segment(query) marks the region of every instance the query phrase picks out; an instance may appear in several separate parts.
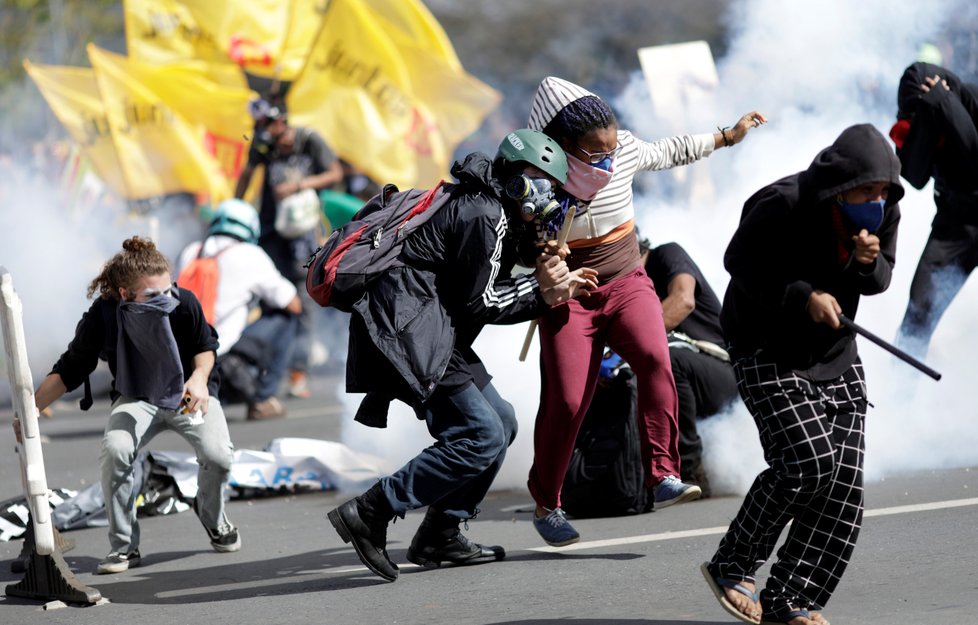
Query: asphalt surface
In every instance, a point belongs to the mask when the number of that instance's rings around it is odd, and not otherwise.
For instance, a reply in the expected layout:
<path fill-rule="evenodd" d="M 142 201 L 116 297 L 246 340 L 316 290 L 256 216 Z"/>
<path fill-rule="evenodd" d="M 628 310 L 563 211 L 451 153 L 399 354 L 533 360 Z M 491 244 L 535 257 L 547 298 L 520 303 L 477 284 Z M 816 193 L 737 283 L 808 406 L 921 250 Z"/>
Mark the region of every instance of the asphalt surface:
<path fill-rule="evenodd" d="M 402 569 L 400 579 L 389 585 L 363 568 L 351 547 L 342 543 L 324 516 L 350 494 L 322 492 L 230 502 L 227 510 L 242 532 L 243 550 L 232 554 L 213 553 L 193 513 L 141 519 L 143 565 L 118 575 L 96 576 L 92 571 L 108 549 L 104 527 L 64 532 L 77 545 L 63 556 L 78 580 L 97 589 L 109 601 L 93 606 L 66 606 L 10 597 L 0 597 L 0 623 L 146 623 L 151 624 L 210 623 L 452 623 L 541 625 L 560 622 L 658 625 L 685 624 L 714 625 L 736 622 L 720 608 L 698 572 L 699 563 L 709 558 L 740 502 L 740 497 L 713 498 L 638 516 L 574 521 L 583 538 L 579 545 L 557 550 L 545 546 L 530 525 L 530 497 L 523 491 L 491 491 L 481 515 L 469 524 L 467 535 L 480 542 L 506 546 L 505 562 L 425 571 L 407 563 L 404 555 L 423 512 L 412 512 L 389 527 L 389 552 Z M 834 625 L 978 623 L 973 604 L 978 594 L 978 467 L 912 473 L 867 484 L 867 515 L 855 557 L 825 613 Z M 81 489 L 97 476 L 97 449 L 105 419 L 104 402 L 81 414 L 72 402 L 60 403 L 54 418 L 41 421 L 48 486 Z M 288 401 L 289 417 L 267 422 L 246 422 L 242 406 L 227 408 L 232 437 L 238 448 L 257 448 L 272 438 L 286 436 L 337 439 L 344 407 L 336 398 L 337 378 L 317 379 L 314 398 Z M 21 495 L 17 455 L 0 454 L 0 500 Z M 9 564 L 21 551 L 20 540 L 0 543 L 0 586 L 17 583 L 24 576 L 12 573 Z M 186 450 L 185 443 L 168 433 L 156 438 L 149 449 Z M 0 441 L 12 450 L 11 412 L 0 408 Z"/>

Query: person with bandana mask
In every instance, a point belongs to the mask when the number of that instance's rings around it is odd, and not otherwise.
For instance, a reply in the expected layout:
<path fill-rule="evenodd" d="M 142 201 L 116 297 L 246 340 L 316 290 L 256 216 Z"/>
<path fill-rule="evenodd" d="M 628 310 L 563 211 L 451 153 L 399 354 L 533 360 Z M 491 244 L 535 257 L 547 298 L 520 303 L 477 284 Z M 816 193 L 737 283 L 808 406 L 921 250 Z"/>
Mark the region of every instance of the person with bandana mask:
<path fill-rule="evenodd" d="M 102 491 L 105 497 L 111 553 L 97 565 L 97 574 L 120 573 L 140 564 L 140 533 L 136 513 L 133 463 L 139 450 L 163 430 L 174 430 L 193 446 L 200 467 L 194 507 L 215 552 L 235 552 L 242 546 L 239 531 L 226 517 L 223 496 L 233 458 L 233 447 L 218 395 L 219 379 L 214 368 L 217 334 L 207 323 L 196 296 L 172 283 L 169 262 L 150 240 L 134 237 L 123 241 L 123 250 L 110 259 L 89 286 L 88 296 L 99 295 L 77 325 L 74 339 L 35 392 L 36 405 L 41 411 L 65 393 L 86 384 L 85 410 L 92 404 L 87 381 L 102 354 L 113 376 L 111 413 L 103 438 L 100 458 Z"/>
<path fill-rule="evenodd" d="M 532 273 L 510 275 L 517 259 L 517 244 L 524 227 L 556 206 L 554 192 L 567 178 L 565 154 L 555 142 L 536 130 L 520 129 L 505 136 L 494 158 L 474 152 L 452 166 L 456 184 L 442 183 L 448 199 L 428 221 L 406 236 L 399 257 L 404 266 L 389 269 L 371 283 L 351 314 L 347 378 L 347 391 L 366 393 L 355 418 L 363 424 L 384 428 L 390 402 L 396 398 L 412 407 L 435 441 L 392 475 L 383 478 L 363 494 L 329 512 L 328 518 L 344 542 L 352 542 L 359 558 L 374 573 L 390 583 L 398 578 L 398 567 L 390 560 L 386 548 L 387 525 L 396 517 L 427 505 L 427 512 L 408 549 L 407 560 L 425 568 L 493 562 L 505 558 L 502 546 L 485 546 L 469 540 L 459 529 L 461 521 L 474 518 L 516 435 L 517 420 L 513 407 L 496 392 L 486 368 L 472 346 L 485 324 L 512 324 L 533 319 L 547 309 L 595 286 L 594 271 L 583 267 L 571 272 L 558 256 L 541 254 Z"/>
<path fill-rule="evenodd" d="M 744 621 L 814 625 L 827 623 L 820 614 L 845 571 L 859 532 L 863 510 L 864 422 L 868 403 L 866 384 L 853 330 L 841 327 L 840 314 L 854 320 L 861 296 L 879 294 L 888 288 L 894 263 L 900 211 L 897 203 L 905 194 L 900 182 L 900 162 L 884 136 L 868 123 L 849 127 L 802 172 L 782 178 L 756 192 L 745 202 L 739 225 L 725 252 L 724 264 L 730 276 L 721 311 L 721 325 L 729 347 L 740 395 L 757 426 L 767 468 L 757 476 L 714 556 L 700 568 L 718 600 L 727 612 Z M 770 556 L 790 520 L 790 525 L 763 591 L 757 596 L 756 572 Z"/>
<path fill-rule="evenodd" d="M 578 85 L 556 77 L 543 79 L 533 100 L 528 126 L 542 131 L 560 144 L 568 159 L 568 179 L 560 195 L 563 212 L 572 202 L 578 206 L 570 230 L 566 260 L 571 269 L 586 266 L 598 271 L 599 288 L 589 293 L 586 299 L 549 309 L 539 322 L 541 349 L 541 399 L 534 432 L 534 459 L 527 484 L 536 504 L 534 526 L 548 545 L 563 546 L 579 541 L 580 535 L 566 519 L 560 506 L 560 491 L 580 426 L 593 396 L 602 355 L 606 345 L 626 360 L 636 375 L 639 428 L 642 433 L 642 453 L 649 496 L 657 509 L 700 497 L 700 487 L 681 483 L 678 444 L 678 404 L 659 299 L 642 265 L 634 225 L 632 184 L 635 173 L 683 166 L 710 155 L 717 148 L 742 142 L 750 129 L 767 121 L 759 111 L 746 114 L 732 127 L 712 134 L 688 135 L 646 142 L 619 128 L 614 113 L 603 100 Z M 541 226 L 540 238 L 549 240 L 562 223 L 560 218 Z M 660 324 L 649 323 L 650 318 L 660 319 Z"/>

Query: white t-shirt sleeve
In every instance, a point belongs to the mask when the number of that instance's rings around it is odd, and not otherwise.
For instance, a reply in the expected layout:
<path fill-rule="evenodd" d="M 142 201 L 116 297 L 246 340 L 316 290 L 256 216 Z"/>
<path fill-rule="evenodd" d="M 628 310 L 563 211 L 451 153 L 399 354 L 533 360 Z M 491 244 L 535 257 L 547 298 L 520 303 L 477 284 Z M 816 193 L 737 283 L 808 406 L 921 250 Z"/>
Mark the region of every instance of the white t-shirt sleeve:
<path fill-rule="evenodd" d="M 280 274 L 273 262 L 264 250 L 256 246 L 252 246 L 253 252 L 249 268 L 249 272 L 253 274 L 254 286 L 254 293 L 257 297 L 270 306 L 277 308 L 284 308 L 297 294 L 296 286 Z"/>

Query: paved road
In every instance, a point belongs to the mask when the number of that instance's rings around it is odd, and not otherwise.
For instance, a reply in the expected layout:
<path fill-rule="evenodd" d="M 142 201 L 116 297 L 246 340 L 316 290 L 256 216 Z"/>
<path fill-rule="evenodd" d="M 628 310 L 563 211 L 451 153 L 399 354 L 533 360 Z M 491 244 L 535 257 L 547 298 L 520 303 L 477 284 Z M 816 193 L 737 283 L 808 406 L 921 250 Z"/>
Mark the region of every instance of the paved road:
<path fill-rule="evenodd" d="M 503 563 L 425 571 L 406 563 L 405 551 L 422 515 L 414 512 L 389 528 L 390 555 L 403 566 L 400 580 L 388 585 L 366 571 L 325 520 L 325 513 L 347 497 L 333 492 L 231 502 L 229 512 L 242 531 L 244 550 L 231 555 L 211 552 L 196 518 L 190 513 L 143 519 L 143 566 L 116 576 L 96 576 L 90 573 L 107 548 L 103 527 L 66 532 L 78 545 L 64 556 L 80 581 L 95 587 L 111 601 L 103 605 L 44 610 L 39 602 L 0 598 L 0 623 L 148 623 L 152 624 L 205 623 L 265 624 L 270 623 L 448 623 L 541 625 L 560 622 L 662 625 L 681 623 L 716 625 L 733 622 L 716 603 L 699 574 L 698 564 L 709 556 L 741 500 L 733 497 L 715 498 L 641 516 L 576 521 L 584 542 L 558 551 L 543 545 L 529 523 L 529 498 L 523 491 L 492 492 L 467 533 L 477 540 L 505 545 L 509 555 Z M 978 467 L 910 474 L 867 485 L 868 514 L 854 560 L 826 613 L 836 625 L 905 624 L 946 625 L 978 622 L 972 603 L 978 595 Z M 41 426 L 51 440 L 44 445 L 49 485 L 79 489 L 93 479 L 104 410 L 82 415 L 69 405 Z M 277 436 L 334 437 L 339 430 L 338 406 L 327 390 L 313 401 L 290 401 L 290 418 L 272 422 L 244 422 L 242 408 L 229 409 L 232 435 L 238 447 L 258 446 Z M 16 458 L 11 453 L 0 455 L 0 500 L 19 495 Z M 20 552 L 20 541 L 0 544 L 0 587 L 20 580 L 6 564 Z M 151 447 L 158 449 L 184 449 L 183 442 L 163 434 Z M 0 441 L 11 444 L 9 411 L 0 410 Z"/>

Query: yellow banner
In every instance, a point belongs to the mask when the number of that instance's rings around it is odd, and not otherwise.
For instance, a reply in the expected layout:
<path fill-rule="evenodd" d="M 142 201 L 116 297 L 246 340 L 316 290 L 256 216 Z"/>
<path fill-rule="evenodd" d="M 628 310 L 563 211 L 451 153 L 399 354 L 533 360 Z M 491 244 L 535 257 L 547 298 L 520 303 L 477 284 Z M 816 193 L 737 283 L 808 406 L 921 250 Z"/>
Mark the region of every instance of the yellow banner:
<path fill-rule="evenodd" d="M 251 0 L 244 2 L 229 0 L 123 0 L 127 47 L 130 57 L 143 62 L 158 63 L 196 59 L 219 64 L 233 63 L 249 73 L 262 77 L 291 81 L 299 74 L 320 26 L 326 0 Z"/>
<path fill-rule="evenodd" d="M 164 104 L 191 125 L 202 127 L 205 147 L 218 161 L 232 188 L 245 162 L 253 123 L 248 113 L 248 101 L 257 96 L 247 88 L 240 70 L 232 68 L 237 76 L 237 85 L 229 86 L 232 82 L 230 74 L 215 80 L 215 73 L 223 70 L 201 61 L 190 61 L 154 65 L 114 57 L 124 68 L 130 77 L 151 92 Z"/>
<path fill-rule="evenodd" d="M 150 86 L 159 78 L 151 67 L 105 51 L 89 43 L 87 49 L 107 112 L 108 122 L 129 186 L 131 199 L 146 198 L 177 192 L 204 193 L 217 200 L 230 197 L 232 189 L 217 161 L 205 148 L 205 130 L 202 124 L 191 124 L 172 108 Z"/>
<path fill-rule="evenodd" d="M 177 0 L 123 0 L 123 11 L 127 50 L 130 58 L 146 63 L 164 63 L 194 59 L 227 64 L 229 59 L 220 39 L 219 29 L 224 2 L 217 0 L 213 2 L 200 2 Z"/>
<path fill-rule="evenodd" d="M 93 70 L 89 68 L 37 65 L 25 60 L 24 65 L 26 71 L 38 87 L 54 114 L 77 144 L 101 180 L 117 195 L 124 198 L 130 196 L 119 157 L 112 137 L 106 110 L 101 97 Z"/>
<path fill-rule="evenodd" d="M 412 36 L 372 9 L 370 3 L 380 0 L 331 0 L 319 35 L 302 74 L 287 92 L 291 123 L 309 126 L 321 132 L 328 143 L 345 159 L 380 183 L 392 182 L 402 187 L 428 186 L 446 177 L 455 146 L 478 128 L 486 114 L 499 104 L 500 95 L 488 86 L 460 70 L 458 66 L 444 58 L 444 42 L 436 34 L 420 39 L 417 29 Z"/>
<path fill-rule="evenodd" d="M 454 69 L 462 72 L 462 66 L 447 35 L 441 26 L 420 0 L 366 0 L 375 15 L 386 20 L 405 34 L 409 39 L 413 40 Z"/>

